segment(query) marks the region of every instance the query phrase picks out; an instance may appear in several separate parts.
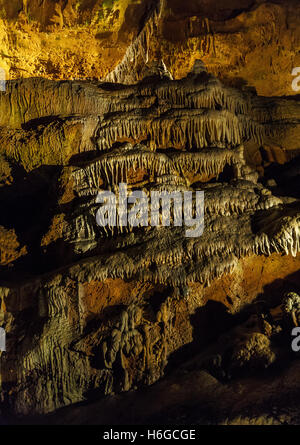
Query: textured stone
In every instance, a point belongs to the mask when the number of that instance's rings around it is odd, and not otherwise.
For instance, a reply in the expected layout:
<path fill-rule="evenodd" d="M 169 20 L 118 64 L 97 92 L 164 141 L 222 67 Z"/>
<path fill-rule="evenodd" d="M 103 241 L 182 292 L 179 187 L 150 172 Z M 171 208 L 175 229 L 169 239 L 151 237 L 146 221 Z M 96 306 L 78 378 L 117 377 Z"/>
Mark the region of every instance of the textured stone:
<path fill-rule="evenodd" d="M 0 92 L 0 263 L 0 326 L 7 330 L 7 352 L 1 355 L 1 405 L 3 412 L 25 416 L 49 413 L 75 403 L 111 395 L 99 401 L 98 419 L 83 407 L 91 422 L 111 419 L 114 400 L 120 400 L 125 420 L 128 400 L 145 407 L 135 414 L 136 421 L 163 419 L 179 422 L 177 408 L 187 421 L 239 424 L 295 422 L 300 415 L 291 408 L 285 412 L 284 398 L 299 391 L 289 329 L 298 324 L 300 226 L 299 187 L 299 101 L 295 98 L 266 96 L 291 95 L 291 68 L 297 65 L 298 5 L 292 1 L 270 3 L 230 0 L 213 5 L 205 1 L 87 1 L 49 2 L 2 2 L 0 32 L 3 66 L 10 72 L 5 92 Z M 143 190 L 148 198 L 152 191 L 205 191 L 205 230 L 201 237 L 187 238 L 183 226 L 169 228 L 96 226 L 97 193 L 109 189 L 118 193 L 120 182 L 126 182 L 130 191 Z M 279 369 L 283 378 L 282 411 L 278 414 L 262 408 L 282 384 L 273 371 Z M 272 379 L 269 383 L 261 381 L 260 372 Z M 164 376 L 166 380 L 144 389 Z M 70 407 L 69 413 L 78 413 L 77 407 Z"/>

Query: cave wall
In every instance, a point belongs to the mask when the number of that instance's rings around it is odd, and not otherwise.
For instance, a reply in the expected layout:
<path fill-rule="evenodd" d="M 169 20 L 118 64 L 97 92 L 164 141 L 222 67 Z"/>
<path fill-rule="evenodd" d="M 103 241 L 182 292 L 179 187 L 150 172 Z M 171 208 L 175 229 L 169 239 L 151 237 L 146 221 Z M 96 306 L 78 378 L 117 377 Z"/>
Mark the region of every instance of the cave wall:
<path fill-rule="evenodd" d="M 172 0 L 158 2 L 161 11 L 157 26 L 149 26 L 141 44 L 148 55 L 138 54 L 134 60 L 129 77 L 118 80 L 131 82 L 138 79 L 146 57 L 150 61 L 159 58 L 163 59 L 174 78 L 183 78 L 190 70 L 196 58 L 202 59 L 210 71 L 227 84 L 240 87 L 247 85 L 254 87 L 260 95 L 274 96 L 295 94 L 291 87 L 292 80 L 291 71 L 300 64 L 298 51 L 299 41 L 299 4 L 296 0 L 264 2 L 260 0 L 239 2 L 229 1 L 216 2 L 198 1 L 180 2 Z M 87 1 L 83 0 L 53 1 L 3 1 L 0 10 L 1 21 L 0 28 L 1 53 L 0 64 L 7 72 L 8 79 L 41 76 L 52 79 L 101 79 L 114 70 L 122 60 L 129 46 L 142 32 L 150 18 L 154 1 L 134 1 L 126 0 L 104 1 Z"/>
<path fill-rule="evenodd" d="M 6 92 L 0 92 L 0 204 L 4 210 L 0 216 L 0 323 L 7 331 L 7 353 L 1 355 L 1 401 L 4 408 L 17 415 L 45 414 L 76 402 L 151 385 L 192 354 L 203 350 L 221 334 L 234 325 L 236 318 L 263 300 L 272 307 L 281 303 L 284 292 L 299 292 L 299 163 L 299 101 L 291 87 L 293 67 L 299 65 L 299 4 L 294 1 L 224 1 L 213 5 L 207 1 L 62 1 L 0 1 L 1 66 L 7 70 Z M 205 190 L 205 234 L 199 239 L 187 240 L 182 230 L 97 228 L 95 198 L 99 191 L 109 187 L 116 191 L 120 181 L 126 181 L 132 190 L 143 188 L 147 194 L 158 189 L 189 191 Z M 264 338 L 269 359 L 273 360 L 268 339 Z"/>

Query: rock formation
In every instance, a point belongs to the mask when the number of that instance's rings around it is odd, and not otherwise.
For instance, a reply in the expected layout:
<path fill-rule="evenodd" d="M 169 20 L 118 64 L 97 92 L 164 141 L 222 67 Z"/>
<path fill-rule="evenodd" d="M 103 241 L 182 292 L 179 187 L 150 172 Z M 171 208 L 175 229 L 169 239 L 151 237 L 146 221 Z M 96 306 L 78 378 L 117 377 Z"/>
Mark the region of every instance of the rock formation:
<path fill-rule="evenodd" d="M 240 87 L 247 84 L 255 87 L 260 95 L 275 96 L 292 95 L 291 83 L 293 79 L 291 75 L 293 68 L 300 66 L 299 53 L 299 2 L 295 0 L 275 0 L 271 2 L 260 0 L 225 0 L 221 2 L 202 0 L 189 0 L 182 2 L 175 0 L 70 0 L 66 1 L 38 0 L 23 1 L 19 0 L 0 0 L 0 39 L 1 45 L 0 64 L 10 79 L 41 76 L 52 79 L 103 79 L 111 73 L 119 73 L 120 77 L 109 77 L 122 82 L 141 79 L 144 63 L 162 59 L 175 79 L 184 78 L 192 67 L 196 59 L 202 59 L 208 70 L 222 80 L 225 84 Z"/>
<path fill-rule="evenodd" d="M 2 400 L 12 411 L 20 414 L 45 413 L 81 400 L 93 389 L 103 394 L 130 389 L 145 383 L 152 383 L 162 376 L 169 356 L 189 340 L 176 333 L 176 311 L 191 294 L 185 290 L 198 283 L 198 301 L 191 312 L 201 303 L 201 289 L 224 274 L 232 273 L 242 258 L 257 255 L 296 255 L 299 251 L 299 202 L 291 197 L 276 195 L 257 181 L 259 176 L 245 161 L 245 144 L 271 144 L 273 139 L 299 130 L 291 117 L 298 112 L 298 102 L 292 102 L 286 117 L 281 99 L 275 99 L 276 107 L 270 108 L 270 101 L 248 92 L 227 88 L 205 71 L 194 69 L 188 77 L 179 81 L 151 76 L 133 86 L 104 83 L 57 82 L 41 80 L 10 81 L 0 100 L 3 126 L 1 132 L 7 179 L 1 190 L 2 203 L 10 206 L 2 218 L 3 230 L 11 229 L 15 251 L 9 256 L 6 247 L 1 264 L 1 273 L 6 282 L 1 291 L 4 324 L 8 333 L 8 350 L 15 352 L 2 357 Z M 96 221 L 97 195 L 100 190 L 116 190 L 123 180 L 132 191 L 142 188 L 148 196 L 152 190 L 205 191 L 205 229 L 202 237 L 186 238 L 183 227 L 98 227 Z M 115 295 L 118 279 L 131 284 L 126 297 Z M 47 101 L 40 99 L 41 91 L 47 91 Z M 108 286 L 109 299 L 103 287 Z"/>
<path fill-rule="evenodd" d="M 125 51 L 107 62 L 103 74 L 94 66 L 95 76 L 85 70 L 81 80 L 67 80 L 70 69 L 56 73 L 46 72 L 48 78 L 11 75 L 0 95 L 0 279 L 0 325 L 7 333 L 7 351 L 1 353 L 0 383 L 2 412 L 14 416 L 44 415 L 75 403 L 150 385 L 172 372 L 176 363 L 180 363 L 183 374 L 194 367 L 217 383 L 229 381 L 293 360 L 287 339 L 290 329 L 299 325 L 299 268 L 300 234 L 299 167 L 300 105 L 297 98 L 258 95 L 254 88 L 233 82 L 243 71 L 246 56 L 243 52 L 252 22 L 257 21 L 253 32 L 263 33 L 262 41 L 275 46 L 274 64 L 291 57 L 292 49 L 280 47 L 279 42 L 292 32 L 296 42 L 297 32 L 289 27 L 293 2 L 284 3 L 244 2 L 243 12 L 229 11 L 221 23 L 218 11 L 206 10 L 208 17 L 194 17 L 192 3 L 187 1 L 188 12 L 176 44 L 170 40 L 173 19 L 182 9 L 174 1 L 146 2 L 139 10 L 144 20 L 142 28 L 135 22 Z M 156 191 L 191 192 L 204 191 L 204 233 L 199 237 L 186 237 L 185 227 L 174 224 L 178 214 L 172 213 L 170 227 L 153 227 L 148 219 L 137 227 L 120 223 L 99 227 L 96 216 L 99 208 L 98 196 L 101 191 L 119 192 L 121 183 L 126 183 L 130 195 L 141 190 L 148 199 Z M 39 21 L 38 36 L 52 26 L 49 38 L 80 25 L 84 34 L 86 29 L 72 2 L 56 2 L 49 24 L 40 21 L 35 3 L 23 5 L 17 19 L 32 33 L 31 14 Z M 122 11 L 122 18 L 111 20 L 120 34 L 122 21 L 132 2 L 119 1 L 115 7 L 103 1 L 101 24 L 106 26 L 113 11 Z M 227 65 L 216 65 L 213 58 L 226 51 L 228 34 L 222 35 L 225 29 L 240 46 L 240 60 L 233 62 L 237 54 L 230 55 Z M 90 9 L 81 1 L 76 5 L 95 26 L 98 2 Z M 171 56 L 173 44 L 178 49 L 177 58 L 192 54 L 181 67 Z M 260 80 L 252 78 L 256 61 L 245 78 L 262 91 Z M 214 421 L 231 423 L 239 415 L 235 410 L 233 418 L 216 415 Z M 12 2 L 11 17 L 7 17 L 5 25 L 12 27 L 17 2 Z M 282 80 L 275 91 L 285 95 L 287 86 Z M 249 48 L 247 58 L 259 50 Z M 280 322 L 274 315 L 279 306 Z M 41 2 L 50 11 L 49 1 Z M 279 18 L 283 10 L 287 20 Z M 264 306 L 256 310 L 262 298 Z M 10 71 L 17 70 L 11 61 Z"/>

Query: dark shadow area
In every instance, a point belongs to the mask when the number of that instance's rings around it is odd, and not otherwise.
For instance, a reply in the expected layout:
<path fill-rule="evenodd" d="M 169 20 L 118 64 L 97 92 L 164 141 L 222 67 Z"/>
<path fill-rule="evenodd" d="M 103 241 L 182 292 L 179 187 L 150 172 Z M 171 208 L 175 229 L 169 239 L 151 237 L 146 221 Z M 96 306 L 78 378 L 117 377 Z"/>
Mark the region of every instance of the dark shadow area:
<path fill-rule="evenodd" d="M 46 126 L 53 122 L 57 122 L 62 123 L 63 119 L 58 115 L 49 116 L 45 116 L 27 121 L 28 122 L 21 124 L 21 128 L 27 131 L 36 129 L 37 127 L 41 125 Z"/>
<path fill-rule="evenodd" d="M 232 165 L 226 164 L 222 172 L 218 175 L 217 182 L 229 182 L 235 178 L 234 169 Z"/>
<path fill-rule="evenodd" d="M 79 153 L 77 154 L 72 156 L 69 161 L 69 165 L 80 167 L 84 166 L 84 165 L 96 160 L 102 154 L 104 154 L 97 150 L 92 150 L 87 152 Z"/>
<path fill-rule="evenodd" d="M 294 158 L 288 162 L 282 165 L 273 163 L 268 167 L 265 168 L 264 184 L 270 179 L 274 179 L 280 189 L 279 191 L 284 195 L 282 196 L 288 196 L 300 199 L 300 155 L 299 157 Z"/>
<path fill-rule="evenodd" d="M 47 230 L 57 207 L 57 200 L 59 183 L 58 179 L 62 169 L 62 166 L 42 166 L 26 174 L 19 169 L 18 174 L 18 178 L 12 185 L 0 187 L 0 204 L 1 208 L 5 208 L 5 212 L 0 212 L 0 225 L 8 229 L 14 229 L 20 246 L 26 246 L 27 250 L 27 255 L 16 260 L 14 264 L 13 270 L 8 271 L 6 267 L 1 267 L 0 270 L 1 279 L 5 277 L 6 273 L 15 275 L 18 271 L 36 271 L 36 273 L 42 271 L 43 267 L 40 259 L 41 255 L 41 238 Z"/>
<path fill-rule="evenodd" d="M 262 301 L 265 307 L 273 307 L 281 304 L 284 294 L 288 292 L 297 292 L 300 296 L 300 260 L 299 263 L 299 270 L 289 275 L 283 279 L 277 279 L 268 285 L 264 286 L 263 293 L 258 295 L 255 301 Z"/>
<path fill-rule="evenodd" d="M 219 302 L 209 300 L 205 306 L 198 308 L 194 314 L 190 317 L 190 321 L 193 328 L 193 341 L 190 343 L 183 346 L 168 357 L 168 364 L 166 368 L 166 374 L 167 374 L 178 365 L 189 359 L 194 355 L 199 353 L 207 347 L 209 343 L 214 341 L 224 332 L 236 325 L 240 321 L 240 316 L 234 316 L 229 313 L 225 305 Z"/>
<path fill-rule="evenodd" d="M 254 234 L 261 233 L 266 233 L 271 232 L 276 229 L 276 221 L 278 218 L 279 224 L 282 217 L 293 217 L 297 215 L 299 211 L 300 207 L 300 202 L 296 201 L 298 202 L 293 202 L 289 204 L 284 204 L 284 211 L 282 211 L 282 208 L 274 208 L 263 210 L 257 211 L 253 216 L 251 220 L 251 229 Z M 280 230 L 280 225 L 278 225 L 277 229 Z"/>

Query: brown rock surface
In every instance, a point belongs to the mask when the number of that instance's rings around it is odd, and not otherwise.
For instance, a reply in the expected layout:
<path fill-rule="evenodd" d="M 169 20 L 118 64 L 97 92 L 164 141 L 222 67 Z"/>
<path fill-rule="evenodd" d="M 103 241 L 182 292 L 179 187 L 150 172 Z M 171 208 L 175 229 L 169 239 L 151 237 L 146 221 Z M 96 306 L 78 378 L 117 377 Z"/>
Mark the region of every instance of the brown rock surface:
<path fill-rule="evenodd" d="M 291 88 L 293 68 L 300 65 L 298 50 L 300 36 L 298 24 L 300 10 L 297 0 L 277 0 L 272 2 L 227 0 L 220 2 L 167 0 L 162 2 L 162 11 L 157 28 L 150 27 L 146 34 L 145 50 L 150 61 L 161 57 L 174 78 L 183 78 L 191 69 L 195 60 L 201 58 L 209 70 L 229 85 L 240 86 L 247 84 L 256 88 L 258 94 L 272 96 L 295 94 Z M 7 71 L 8 78 L 43 76 L 52 79 L 101 79 L 120 63 L 128 46 L 142 30 L 153 1 L 109 0 L 54 2 L 47 0 L 40 2 L 34 1 L 20 1 L 2 2 L 0 30 L 1 47 L 0 66 Z M 131 67 L 131 76 L 138 78 L 140 69 L 146 60 L 142 54 L 137 54 L 133 64 L 137 71 Z"/>
<path fill-rule="evenodd" d="M 159 417 L 185 423 L 194 407 L 193 421 L 208 423 L 294 423 L 300 418 L 293 399 L 288 411 L 285 399 L 299 392 L 297 355 L 291 351 L 290 329 L 298 323 L 300 227 L 299 182 L 299 102 L 291 88 L 291 69 L 298 64 L 299 5 L 293 1 L 265 1 L 229 0 L 217 4 L 203 0 L 174 1 L 34 1 L 0 2 L 2 51 L 0 59 L 10 78 L 0 96 L 0 326 L 7 330 L 7 352 L 1 354 L 0 389 L 2 410 L 8 416 L 40 416 L 75 403 L 98 398 L 96 405 L 103 411 L 97 418 L 85 407 L 83 423 L 110 421 L 118 403 L 125 409 L 131 402 L 141 407 L 139 414 L 124 415 L 124 422 L 154 421 Z M 106 189 L 118 193 L 123 182 L 131 192 L 142 190 L 148 199 L 153 191 L 204 192 L 205 227 L 202 236 L 187 237 L 184 227 L 174 225 L 176 214 L 171 217 L 171 227 L 109 225 L 97 226 L 98 194 Z M 81 408 L 71 407 L 60 414 L 66 423 L 73 413 L 76 419 Z M 282 406 L 280 415 L 269 409 L 268 404 Z M 283 381 L 282 398 L 273 395 Z M 119 393 L 138 389 L 130 395 Z M 258 405 L 250 410 L 256 396 Z"/>

